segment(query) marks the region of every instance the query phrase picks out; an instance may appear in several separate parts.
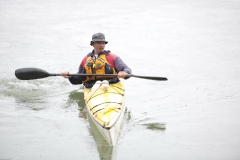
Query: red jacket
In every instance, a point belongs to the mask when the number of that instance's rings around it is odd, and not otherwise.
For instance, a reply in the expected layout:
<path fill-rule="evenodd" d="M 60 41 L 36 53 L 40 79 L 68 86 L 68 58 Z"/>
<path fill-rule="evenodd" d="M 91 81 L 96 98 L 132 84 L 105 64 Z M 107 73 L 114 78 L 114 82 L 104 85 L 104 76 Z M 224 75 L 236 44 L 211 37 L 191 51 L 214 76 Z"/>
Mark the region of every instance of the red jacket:
<path fill-rule="evenodd" d="M 109 52 L 106 54 L 106 58 L 108 62 L 117 72 L 118 73 L 119 71 L 123 71 L 129 74 L 131 74 L 131 69 L 123 62 L 121 58 L 114 54 L 109 51 L 103 51 L 105 52 Z M 86 61 L 87 57 L 92 56 L 94 56 L 94 51 L 92 51 L 92 52 L 88 54 L 88 55 L 84 57 L 79 67 L 79 69 L 77 73 L 83 73 L 84 68 Z M 73 76 L 69 79 L 72 84 L 82 84 L 82 77 L 80 76 Z"/>

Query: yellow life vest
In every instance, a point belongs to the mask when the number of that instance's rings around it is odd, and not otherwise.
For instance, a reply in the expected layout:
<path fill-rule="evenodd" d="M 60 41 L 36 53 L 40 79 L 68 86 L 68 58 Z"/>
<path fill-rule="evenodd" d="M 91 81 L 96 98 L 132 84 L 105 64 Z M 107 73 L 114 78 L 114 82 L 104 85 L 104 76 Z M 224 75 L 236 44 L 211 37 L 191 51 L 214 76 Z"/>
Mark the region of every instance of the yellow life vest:
<path fill-rule="evenodd" d="M 110 65 L 106 59 L 106 54 L 104 53 L 102 54 L 100 54 L 94 61 L 94 57 L 88 56 L 86 60 L 86 61 L 84 68 L 84 73 L 87 74 L 116 74 L 116 70 Z M 116 76 L 86 76 L 84 77 L 82 82 L 85 83 L 89 81 L 105 80 L 110 79 L 116 78 Z"/>

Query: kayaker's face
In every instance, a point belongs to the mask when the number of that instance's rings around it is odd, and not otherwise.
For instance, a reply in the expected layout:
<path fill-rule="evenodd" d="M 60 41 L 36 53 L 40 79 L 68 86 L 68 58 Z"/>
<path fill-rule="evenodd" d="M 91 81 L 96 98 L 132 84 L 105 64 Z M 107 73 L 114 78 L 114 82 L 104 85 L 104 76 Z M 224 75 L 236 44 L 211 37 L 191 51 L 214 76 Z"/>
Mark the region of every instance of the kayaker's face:
<path fill-rule="evenodd" d="M 104 51 L 106 43 L 105 45 L 105 42 L 94 42 L 92 45 L 94 49 L 94 53 L 98 54 Z"/>

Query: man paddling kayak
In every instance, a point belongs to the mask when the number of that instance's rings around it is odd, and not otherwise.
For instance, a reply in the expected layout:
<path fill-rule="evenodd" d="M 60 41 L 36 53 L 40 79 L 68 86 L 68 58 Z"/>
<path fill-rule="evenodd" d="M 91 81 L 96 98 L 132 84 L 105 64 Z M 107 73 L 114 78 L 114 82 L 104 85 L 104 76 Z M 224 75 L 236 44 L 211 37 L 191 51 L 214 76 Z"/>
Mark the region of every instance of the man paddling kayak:
<path fill-rule="evenodd" d="M 62 76 L 69 79 L 69 81 L 73 84 L 83 84 L 85 87 L 90 88 L 94 85 L 96 81 L 101 80 L 99 81 L 106 80 L 110 83 L 110 84 L 119 82 L 119 78 L 121 78 L 128 79 L 127 74 L 131 74 L 131 69 L 124 63 L 120 57 L 112 53 L 108 50 L 105 50 L 105 45 L 109 42 L 105 40 L 105 35 L 102 33 L 96 33 L 92 36 L 92 40 L 90 43 L 91 46 L 93 46 L 93 51 L 83 58 L 78 70 L 78 73 L 91 74 L 118 74 L 118 77 L 114 76 L 69 76 L 69 72 L 67 71 L 61 73 Z"/>

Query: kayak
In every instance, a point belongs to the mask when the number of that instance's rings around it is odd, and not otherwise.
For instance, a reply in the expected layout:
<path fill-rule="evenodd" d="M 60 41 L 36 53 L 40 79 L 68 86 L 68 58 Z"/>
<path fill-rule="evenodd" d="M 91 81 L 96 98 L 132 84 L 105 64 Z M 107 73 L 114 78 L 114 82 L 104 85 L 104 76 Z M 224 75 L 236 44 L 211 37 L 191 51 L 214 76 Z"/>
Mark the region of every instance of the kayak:
<path fill-rule="evenodd" d="M 116 146 L 109 145 L 109 144 L 100 132 L 96 125 L 93 121 L 92 119 L 88 119 L 88 120 L 90 127 L 89 129 L 90 133 L 95 141 L 96 142 L 96 146 L 99 154 L 99 159 L 102 160 L 115 160 L 116 158 L 117 153 L 117 149 Z"/>
<path fill-rule="evenodd" d="M 119 136 L 122 128 L 124 117 L 125 108 L 124 103 L 124 86 L 123 81 L 124 80 L 120 79 L 120 82 L 113 84 L 108 84 L 108 81 L 97 81 L 92 88 L 88 88 L 84 87 L 84 96 L 88 118 L 93 122 L 107 142 L 112 146 L 116 145 Z"/>

